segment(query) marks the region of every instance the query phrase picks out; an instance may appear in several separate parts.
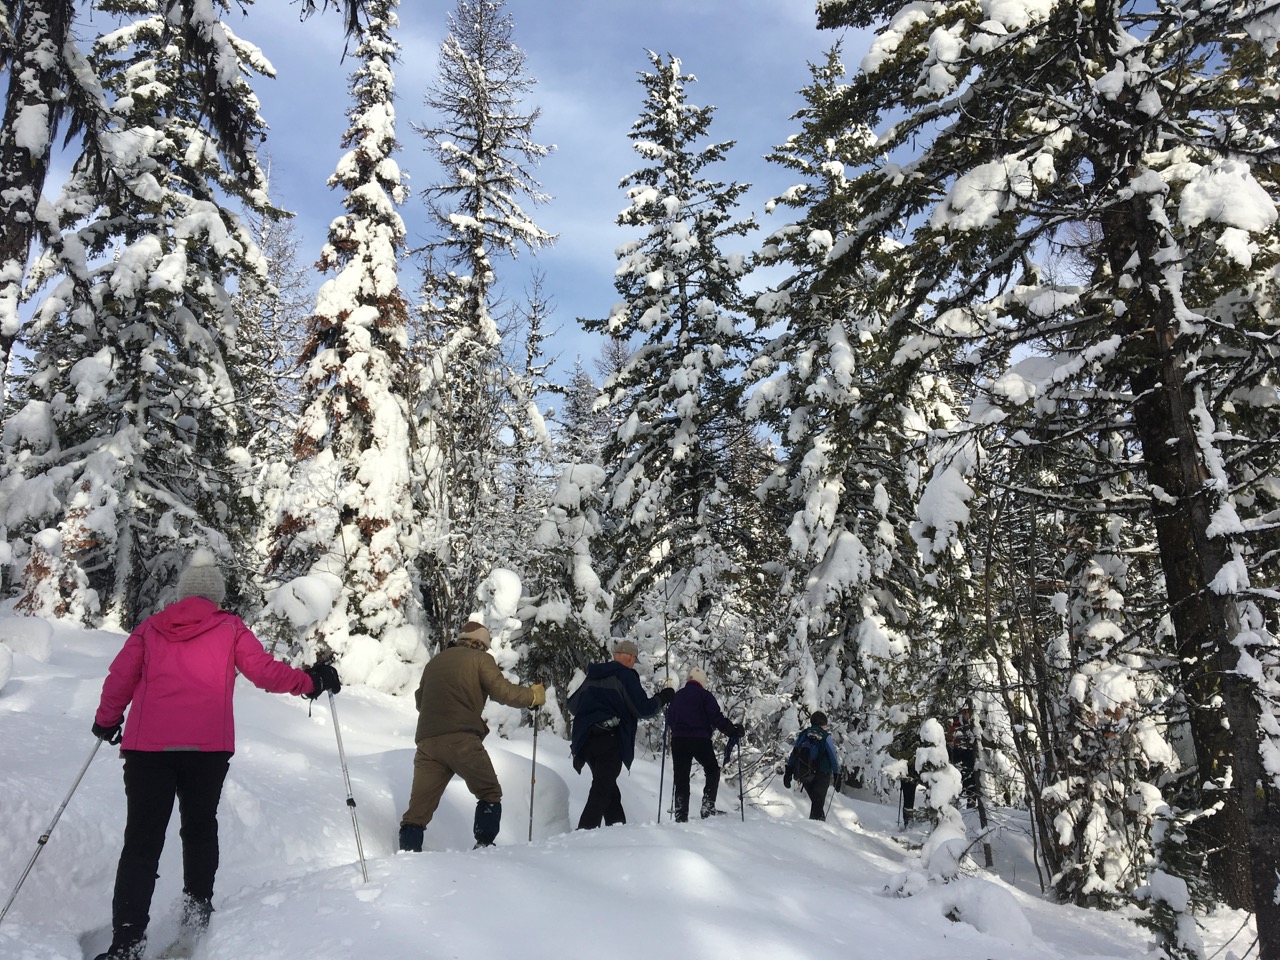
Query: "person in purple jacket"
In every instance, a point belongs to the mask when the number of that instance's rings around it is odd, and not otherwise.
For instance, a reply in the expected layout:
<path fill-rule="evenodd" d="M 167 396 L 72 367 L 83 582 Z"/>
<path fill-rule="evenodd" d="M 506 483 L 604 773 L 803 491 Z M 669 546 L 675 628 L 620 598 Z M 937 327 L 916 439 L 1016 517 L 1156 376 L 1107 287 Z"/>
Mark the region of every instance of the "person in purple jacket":
<path fill-rule="evenodd" d="M 120 744 L 126 797 L 126 824 L 112 901 L 112 944 L 97 960 L 139 960 L 144 953 L 150 908 L 168 823 L 176 797 L 180 813 L 184 879 L 182 921 L 185 935 L 194 936 L 208 924 L 219 854 L 216 812 L 234 744 L 233 689 L 237 671 L 264 690 L 316 698 L 326 690 L 337 692 L 341 685 L 333 666 L 321 662 L 303 671 L 273 658 L 238 616 L 218 608 L 225 595 L 225 583 L 211 551 L 197 549 L 178 581 L 178 600 L 145 620 L 131 633 L 109 668 L 91 731 L 109 744 Z"/>
<path fill-rule="evenodd" d="M 713 731 L 718 730 L 730 737 L 741 738 L 746 730 L 742 724 L 732 722 L 724 716 L 715 696 L 706 689 L 707 678 L 704 669 L 695 666 L 689 670 L 685 685 L 677 692 L 667 711 L 667 725 L 669 730 L 674 773 L 674 818 L 676 822 L 688 822 L 692 764 L 696 760 L 704 770 L 705 782 L 701 805 L 702 819 L 714 815 L 720 777 L 720 769 L 712 743 Z"/>

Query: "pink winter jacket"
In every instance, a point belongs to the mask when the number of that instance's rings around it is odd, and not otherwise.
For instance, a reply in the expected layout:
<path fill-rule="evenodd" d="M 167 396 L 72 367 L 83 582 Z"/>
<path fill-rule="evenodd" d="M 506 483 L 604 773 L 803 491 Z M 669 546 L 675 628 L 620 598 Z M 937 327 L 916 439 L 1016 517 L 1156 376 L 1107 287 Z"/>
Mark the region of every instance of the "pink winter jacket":
<path fill-rule="evenodd" d="M 108 670 L 95 720 L 100 726 L 118 724 L 131 703 L 121 745 L 126 750 L 155 751 L 182 750 L 234 752 L 233 690 L 237 670 L 258 687 L 271 692 L 299 695 L 314 692 L 311 676 L 270 656 L 240 618 L 202 597 L 189 597 L 170 605 L 142 622 L 130 635 Z"/>

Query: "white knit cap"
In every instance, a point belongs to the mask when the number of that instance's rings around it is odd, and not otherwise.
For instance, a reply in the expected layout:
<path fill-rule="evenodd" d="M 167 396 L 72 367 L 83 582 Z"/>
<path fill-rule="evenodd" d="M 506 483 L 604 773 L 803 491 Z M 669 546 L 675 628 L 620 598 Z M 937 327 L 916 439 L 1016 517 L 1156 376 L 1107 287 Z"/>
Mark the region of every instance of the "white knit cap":
<path fill-rule="evenodd" d="M 202 597 L 211 601 L 216 605 L 221 605 L 226 593 L 225 581 L 212 552 L 205 548 L 198 548 L 192 555 L 186 568 L 182 573 L 178 582 L 178 596 L 180 600 L 195 596 Z"/>
<path fill-rule="evenodd" d="M 706 688 L 707 680 L 707 676 L 704 670 L 700 667 L 694 666 L 688 670 L 688 681 L 696 683 Z"/>

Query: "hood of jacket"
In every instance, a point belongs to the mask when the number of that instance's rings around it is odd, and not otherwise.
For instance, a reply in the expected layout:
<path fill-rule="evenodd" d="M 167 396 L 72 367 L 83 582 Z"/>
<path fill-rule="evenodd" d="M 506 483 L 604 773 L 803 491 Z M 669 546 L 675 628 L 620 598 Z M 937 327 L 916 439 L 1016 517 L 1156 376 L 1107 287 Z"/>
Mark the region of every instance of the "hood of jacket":
<path fill-rule="evenodd" d="M 187 642 L 213 628 L 227 616 L 215 603 L 203 597 L 193 596 L 169 605 L 150 618 L 150 625 L 160 636 L 171 642 Z"/>
<path fill-rule="evenodd" d="M 634 669 L 623 665 L 621 662 L 614 660 L 590 664 L 587 669 L 586 678 L 590 680 L 600 680 L 619 673 Z"/>

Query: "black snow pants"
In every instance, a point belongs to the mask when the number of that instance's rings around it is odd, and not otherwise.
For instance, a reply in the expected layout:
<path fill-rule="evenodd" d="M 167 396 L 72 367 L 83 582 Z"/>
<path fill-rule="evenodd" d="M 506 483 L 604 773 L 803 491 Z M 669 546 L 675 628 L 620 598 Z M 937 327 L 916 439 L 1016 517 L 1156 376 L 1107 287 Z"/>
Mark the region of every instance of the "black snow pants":
<path fill-rule="evenodd" d="M 600 827 L 602 819 L 607 826 L 627 822 L 621 800 L 621 792 L 617 784 L 623 765 L 621 757 L 619 733 L 616 729 L 606 731 L 592 731 L 584 750 L 586 763 L 592 773 L 592 781 L 588 796 L 578 823 L 578 829 L 593 829 Z"/>
<path fill-rule="evenodd" d="M 674 819 L 678 822 L 685 822 L 688 818 L 692 764 L 696 760 L 702 767 L 705 777 L 701 808 L 702 817 L 710 816 L 714 810 L 720 779 L 720 769 L 710 737 L 684 737 L 672 736 L 671 743 L 674 777 Z"/>
<path fill-rule="evenodd" d="M 804 788 L 811 801 L 810 820 L 825 820 L 826 808 L 826 797 L 832 783 L 832 774 L 825 772 L 819 772 L 808 785 Z"/>
<path fill-rule="evenodd" d="M 145 932 L 167 828 L 176 797 L 180 813 L 185 893 L 195 900 L 210 901 L 219 860 L 218 829 L 216 813 L 231 754 L 227 752 L 173 751 L 162 752 L 123 750 L 127 813 L 124 840 L 116 877 L 112 907 L 114 942 L 136 942 Z"/>

